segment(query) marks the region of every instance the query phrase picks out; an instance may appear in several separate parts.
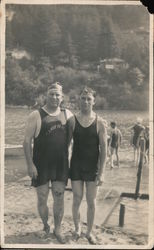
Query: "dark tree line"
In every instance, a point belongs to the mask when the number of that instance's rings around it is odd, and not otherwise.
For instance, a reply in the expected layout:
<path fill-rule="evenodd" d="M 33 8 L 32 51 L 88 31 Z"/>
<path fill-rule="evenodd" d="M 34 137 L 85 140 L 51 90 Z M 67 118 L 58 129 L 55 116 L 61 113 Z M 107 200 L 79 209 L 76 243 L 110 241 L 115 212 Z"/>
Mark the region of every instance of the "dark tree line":
<path fill-rule="evenodd" d="M 6 56 L 6 102 L 10 104 L 23 104 L 32 105 L 36 97 L 44 92 L 47 86 L 53 81 L 57 80 L 63 83 L 67 97 L 73 96 L 83 84 L 87 84 L 99 91 L 98 102 L 98 108 L 118 108 L 143 109 L 147 108 L 148 102 L 148 65 L 149 61 L 148 56 L 148 24 L 149 20 L 148 15 L 142 6 L 90 6 L 68 5 L 7 5 L 7 13 L 13 13 L 12 19 L 7 19 L 6 26 L 6 51 L 23 50 L 30 54 L 30 59 L 23 58 L 19 60 L 10 56 Z M 97 72 L 97 66 L 99 63 L 100 59 L 115 58 L 121 58 L 127 62 L 129 66 L 128 70 L 121 69 L 110 72 Z M 139 102 L 136 102 L 134 91 L 139 95 Z M 121 93 L 121 97 L 119 99 L 119 93 Z"/>

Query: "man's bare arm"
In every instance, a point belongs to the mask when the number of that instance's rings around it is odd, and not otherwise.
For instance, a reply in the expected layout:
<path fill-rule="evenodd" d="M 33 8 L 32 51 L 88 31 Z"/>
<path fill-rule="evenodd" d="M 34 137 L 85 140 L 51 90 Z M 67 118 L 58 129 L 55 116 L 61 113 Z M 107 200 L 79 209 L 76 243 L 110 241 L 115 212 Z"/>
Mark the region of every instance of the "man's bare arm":
<path fill-rule="evenodd" d="M 36 111 L 32 113 L 31 113 L 29 117 L 26 125 L 25 136 L 23 144 L 24 151 L 27 165 L 28 175 L 32 178 L 36 178 L 37 176 L 37 170 L 33 162 L 32 155 L 32 142 L 35 135 L 36 127 L 37 126 Z"/>
<path fill-rule="evenodd" d="M 119 142 L 121 146 L 122 137 L 122 134 L 120 130 L 118 130 L 119 136 Z"/>
<path fill-rule="evenodd" d="M 97 180 L 97 185 L 101 185 L 102 181 L 105 168 L 107 155 L 107 133 L 106 124 L 102 121 L 104 120 L 99 120 L 98 128 L 99 142 L 100 149 L 99 156 L 99 164 Z"/>
<path fill-rule="evenodd" d="M 73 133 L 75 126 L 75 120 L 74 116 L 73 116 L 69 118 L 68 123 L 68 144 L 69 146 L 73 137 Z"/>

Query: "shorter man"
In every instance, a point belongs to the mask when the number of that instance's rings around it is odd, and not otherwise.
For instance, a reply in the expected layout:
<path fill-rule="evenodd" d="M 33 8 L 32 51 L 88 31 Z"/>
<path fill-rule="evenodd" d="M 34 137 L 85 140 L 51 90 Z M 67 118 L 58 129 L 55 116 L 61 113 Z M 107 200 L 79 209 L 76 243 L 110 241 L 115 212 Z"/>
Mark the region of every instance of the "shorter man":
<path fill-rule="evenodd" d="M 110 160 L 111 168 L 114 168 L 113 159 L 114 152 L 115 152 L 117 161 L 117 165 L 119 168 L 119 147 L 121 144 L 122 135 L 120 130 L 118 129 L 116 124 L 115 122 L 111 122 L 110 124 L 111 128 L 110 139 L 109 145 L 110 149 Z"/>
<path fill-rule="evenodd" d="M 93 111 L 93 107 L 95 103 L 95 92 L 90 88 L 85 87 L 82 91 L 80 95 L 79 102 L 80 110 L 78 114 L 72 119 L 73 145 L 72 155 L 70 167 L 70 177 L 72 182 L 73 198 L 73 205 L 72 210 L 73 214 L 73 218 L 75 226 L 75 234 L 77 238 L 80 237 L 81 232 L 80 219 L 80 214 L 79 210 L 82 199 L 83 198 L 84 184 L 85 182 L 86 187 L 87 213 L 87 229 L 86 236 L 90 244 L 96 244 L 96 240 L 92 234 L 92 229 L 94 221 L 95 210 L 95 206 L 97 190 L 98 186 L 102 185 L 107 153 L 107 139 L 106 122 Z"/>

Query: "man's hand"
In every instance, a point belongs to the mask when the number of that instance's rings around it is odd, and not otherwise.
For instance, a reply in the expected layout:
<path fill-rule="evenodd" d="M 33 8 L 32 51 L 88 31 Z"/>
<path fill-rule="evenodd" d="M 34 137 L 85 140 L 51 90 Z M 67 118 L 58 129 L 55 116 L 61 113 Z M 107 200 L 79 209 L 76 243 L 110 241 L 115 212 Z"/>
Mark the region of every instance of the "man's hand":
<path fill-rule="evenodd" d="M 101 186 L 104 182 L 104 175 L 103 174 L 101 175 L 98 174 L 96 178 L 96 186 Z"/>
<path fill-rule="evenodd" d="M 36 179 L 38 175 L 37 169 L 36 168 L 34 164 L 32 164 L 32 165 L 28 167 L 28 175 L 32 178 Z"/>

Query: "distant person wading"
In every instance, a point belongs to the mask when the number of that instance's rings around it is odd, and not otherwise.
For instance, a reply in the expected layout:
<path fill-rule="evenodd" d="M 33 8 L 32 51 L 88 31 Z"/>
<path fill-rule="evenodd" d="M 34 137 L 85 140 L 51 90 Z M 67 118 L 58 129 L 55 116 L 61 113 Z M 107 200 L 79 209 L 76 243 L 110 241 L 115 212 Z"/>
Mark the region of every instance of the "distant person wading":
<path fill-rule="evenodd" d="M 131 127 L 129 128 L 131 129 L 133 133 L 132 132 L 131 143 L 132 144 L 134 151 L 134 161 L 136 166 L 137 166 L 139 161 L 140 145 L 140 136 L 142 132 L 143 132 L 145 128 L 142 124 L 142 119 L 139 117 L 138 117 L 136 122 L 135 125 L 134 125 Z"/>
<path fill-rule="evenodd" d="M 119 148 L 121 144 L 122 136 L 121 131 L 117 128 L 116 121 L 115 123 L 114 121 L 110 123 L 111 130 L 109 143 L 110 153 L 110 162 L 111 168 L 114 168 L 113 159 L 113 157 L 114 153 L 115 153 L 117 161 L 117 165 L 119 168 Z"/>

